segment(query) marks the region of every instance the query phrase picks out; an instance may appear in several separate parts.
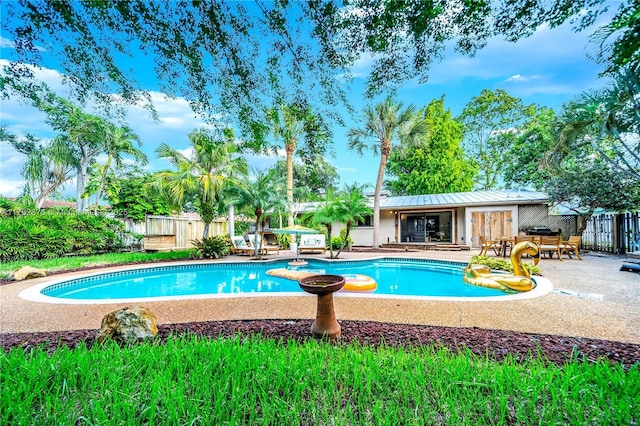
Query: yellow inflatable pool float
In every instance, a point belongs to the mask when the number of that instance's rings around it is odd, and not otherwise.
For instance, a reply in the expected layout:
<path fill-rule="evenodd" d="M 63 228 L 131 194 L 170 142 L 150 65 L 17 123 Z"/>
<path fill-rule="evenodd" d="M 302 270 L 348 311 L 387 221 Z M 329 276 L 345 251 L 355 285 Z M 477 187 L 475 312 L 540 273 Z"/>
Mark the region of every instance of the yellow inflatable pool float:
<path fill-rule="evenodd" d="M 372 291 L 377 288 L 377 284 L 375 280 L 368 276 L 361 274 L 342 274 L 345 278 L 345 284 L 343 287 L 344 290 L 355 291 Z"/>
<path fill-rule="evenodd" d="M 530 275 L 527 269 L 523 267 L 521 257 L 526 253 L 532 256 L 535 264 L 538 264 L 539 258 L 539 252 L 537 246 L 530 242 L 526 241 L 516 244 L 511 253 L 510 259 L 514 269 L 514 274 L 493 273 L 488 266 L 469 263 L 464 269 L 463 281 L 469 284 L 511 292 L 524 292 L 532 290 L 536 284 L 531 280 Z"/>

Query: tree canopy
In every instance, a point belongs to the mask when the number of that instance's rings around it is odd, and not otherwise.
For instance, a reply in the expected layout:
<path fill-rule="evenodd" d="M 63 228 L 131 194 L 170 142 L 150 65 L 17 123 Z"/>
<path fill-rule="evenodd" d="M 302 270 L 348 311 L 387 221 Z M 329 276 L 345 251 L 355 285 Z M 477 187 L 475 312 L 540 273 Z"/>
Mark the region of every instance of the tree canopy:
<path fill-rule="evenodd" d="M 346 2 L 335 0 L 252 2 L 220 1 L 190 2 L 183 0 L 131 1 L 62 1 L 22 0 L 14 2 L 2 2 L 3 34 L 14 46 L 10 76 L 21 79 L 31 74 L 30 65 L 55 67 L 65 75 L 80 100 L 93 97 L 109 104 L 113 99 L 109 94 L 118 93 L 127 103 L 144 102 L 151 108 L 150 96 L 141 88 L 140 75 L 155 75 L 155 84 L 166 94 L 188 98 L 194 110 L 212 118 L 222 111 L 230 112 L 246 131 L 260 133 L 266 107 L 274 101 L 292 103 L 311 100 L 327 114 L 338 120 L 331 107 L 346 101 L 339 75 L 348 74 L 349 67 L 366 54 L 375 60 L 368 82 L 369 94 L 379 93 L 393 85 L 416 77 L 423 82 L 427 79 L 431 64 L 442 57 L 445 47 L 452 41 L 458 51 L 471 55 L 484 46 L 490 37 L 499 36 L 511 42 L 530 35 L 542 23 L 554 27 L 571 19 L 577 31 L 586 28 L 611 6 L 604 0 L 565 0 L 553 2 L 538 0 L 519 2 L 504 0 L 415 1 L 357 0 Z M 594 36 L 603 45 L 599 58 L 615 71 L 626 65 L 638 71 L 638 2 L 622 1 L 611 22 Z M 132 66 L 131 61 L 138 53 L 149 59 Z"/>
<path fill-rule="evenodd" d="M 417 147 L 407 147 L 402 150 L 393 151 L 389 158 L 387 173 L 392 178 L 386 181 L 386 186 L 396 195 L 412 195 L 470 191 L 473 187 L 473 178 L 477 170 L 461 148 L 462 136 L 462 125 L 452 118 L 450 110 L 444 110 L 444 97 L 430 102 L 428 106 L 419 111 L 418 115 L 425 121 L 429 131 L 424 144 Z"/>
<path fill-rule="evenodd" d="M 637 210 L 640 205 L 640 117 L 638 104 L 640 89 L 637 76 L 624 73 L 605 90 L 584 93 L 565 105 L 556 117 L 551 110 L 543 110 L 529 122 L 510 151 L 511 163 L 509 167 L 511 177 L 515 183 L 533 186 L 548 193 L 553 201 L 565 203 L 577 211 L 589 214 L 598 208 L 616 211 Z"/>

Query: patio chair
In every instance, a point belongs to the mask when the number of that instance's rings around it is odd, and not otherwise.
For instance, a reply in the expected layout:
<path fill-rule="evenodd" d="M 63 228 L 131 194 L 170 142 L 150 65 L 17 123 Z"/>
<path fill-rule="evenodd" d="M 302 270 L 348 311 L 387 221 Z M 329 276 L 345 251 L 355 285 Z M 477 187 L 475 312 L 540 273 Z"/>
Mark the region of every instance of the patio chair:
<path fill-rule="evenodd" d="M 479 254 L 479 256 L 486 256 L 488 252 L 488 249 L 492 249 L 496 255 L 497 257 L 500 253 L 501 249 L 500 243 L 499 241 L 491 240 L 487 240 L 484 236 L 480 236 L 481 250 Z"/>
<path fill-rule="evenodd" d="M 259 246 L 261 250 L 262 254 L 266 255 L 270 252 L 275 252 L 279 254 L 280 247 L 278 245 L 274 245 L 268 244 L 263 235 L 263 237 L 260 244 L 260 239 L 254 234 L 248 234 L 249 242 L 249 246 L 253 248 Z"/>
<path fill-rule="evenodd" d="M 541 236 L 540 241 L 539 250 L 541 254 L 545 253 L 549 253 L 549 258 L 553 258 L 553 253 L 557 253 L 559 260 L 562 261 L 561 251 L 562 249 L 561 236 Z"/>
<path fill-rule="evenodd" d="M 531 242 L 537 246 L 540 247 L 540 237 L 538 236 L 526 235 L 520 235 L 515 237 L 514 241 L 514 245 L 520 242 L 527 241 Z M 524 255 L 528 257 L 530 256 L 526 253 Z"/>
<path fill-rule="evenodd" d="M 302 238 L 298 247 L 298 253 L 320 251 L 323 255 L 326 251 L 325 234 L 305 234 L 300 237 Z"/>
<path fill-rule="evenodd" d="M 251 255 L 255 253 L 255 249 L 249 246 L 245 240 L 243 236 L 232 236 L 231 239 L 233 246 L 233 252 L 238 255 Z"/>
<path fill-rule="evenodd" d="M 581 236 L 570 236 L 568 240 L 562 242 L 561 256 L 566 253 L 570 259 L 572 259 L 571 254 L 572 250 L 576 256 L 579 260 L 583 260 L 579 252 L 579 247 L 581 240 Z"/>

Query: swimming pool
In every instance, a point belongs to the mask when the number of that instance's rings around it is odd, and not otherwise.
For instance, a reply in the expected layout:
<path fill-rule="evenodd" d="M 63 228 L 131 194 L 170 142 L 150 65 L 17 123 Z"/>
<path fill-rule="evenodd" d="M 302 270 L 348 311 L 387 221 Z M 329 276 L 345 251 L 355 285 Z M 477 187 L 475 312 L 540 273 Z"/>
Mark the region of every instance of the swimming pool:
<path fill-rule="evenodd" d="M 304 295 L 297 281 L 267 275 L 268 270 L 288 267 L 286 261 L 272 262 L 218 263 L 188 263 L 176 265 L 134 268 L 123 271 L 90 275 L 79 278 L 46 283 L 24 290 L 20 295 L 23 299 L 53 303 L 106 303 L 140 301 L 153 301 L 215 297 L 278 296 Z M 380 297 L 441 298 L 467 300 L 488 300 L 510 298 L 524 294 L 511 295 L 498 290 L 468 285 L 462 281 L 462 268 L 465 264 L 457 262 L 416 259 L 379 258 L 366 260 L 334 261 L 312 260 L 306 267 L 297 269 L 317 273 L 344 274 L 363 274 L 371 277 L 379 284 L 375 292 L 338 292 L 336 296 Z M 535 297 L 536 288 L 527 297 Z"/>

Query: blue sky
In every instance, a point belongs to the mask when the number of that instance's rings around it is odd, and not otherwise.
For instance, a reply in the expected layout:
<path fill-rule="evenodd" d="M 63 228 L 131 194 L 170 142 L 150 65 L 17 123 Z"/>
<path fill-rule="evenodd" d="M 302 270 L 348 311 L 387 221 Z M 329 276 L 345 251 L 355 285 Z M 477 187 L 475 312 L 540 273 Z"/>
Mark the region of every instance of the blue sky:
<path fill-rule="evenodd" d="M 568 23 L 555 29 L 542 26 L 531 36 L 516 43 L 509 43 L 497 38 L 489 41 L 488 45 L 472 58 L 460 55 L 451 50 L 447 51 L 442 61 L 432 65 L 429 81 L 422 85 L 415 81 L 408 81 L 398 89 L 396 98 L 406 104 L 413 104 L 419 108 L 426 105 L 433 99 L 445 95 L 445 106 L 451 110 L 454 116 L 460 113 L 468 101 L 485 89 L 503 89 L 527 103 L 535 103 L 559 110 L 563 104 L 584 91 L 604 86 L 607 81 L 597 78 L 601 68 L 587 57 L 587 53 L 595 51 L 595 46 L 587 40 L 593 28 L 576 34 Z M 181 98 L 170 100 L 162 93 L 152 92 L 154 102 L 159 114 L 160 122 L 154 122 L 143 108 L 129 106 L 127 122 L 141 138 L 143 151 L 149 155 L 151 171 L 169 167 L 167 163 L 156 158 L 154 152 L 160 143 L 166 142 L 177 149 L 187 149 L 189 144 L 187 136 L 193 129 L 202 127 L 203 123 L 190 109 L 187 101 Z M 357 115 L 354 120 L 345 113 L 346 127 L 334 127 L 333 148 L 337 156 L 327 158 L 338 170 L 342 183 L 374 184 L 380 159 L 370 154 L 361 157 L 347 149 L 346 134 L 349 128 L 360 125 Z M 27 131 L 41 138 L 51 138 L 54 134 L 44 122 L 44 115 L 35 109 L 14 100 L 3 100 L 0 106 L 0 123 L 8 126 L 10 131 L 18 134 Z M 20 169 L 25 157 L 3 143 L 0 147 L 0 195 L 15 196 L 19 194 L 24 183 L 20 175 Z M 363 95 L 364 79 L 370 69 L 371 58 L 362 57 L 352 68 L 355 79 L 348 94 L 357 111 L 361 111 L 366 103 L 374 103 L 382 99 L 385 95 L 371 101 L 365 101 Z M 45 68 L 38 71 L 38 76 L 64 96 L 64 89 L 60 82 L 61 75 L 57 70 Z M 272 165 L 278 158 L 254 155 L 247 158 L 251 166 L 262 168 Z M 4 58 L 10 57 L 11 41 L 3 37 L 0 41 L 0 64 L 6 63 Z M 140 80 L 150 91 L 157 86 L 152 79 Z M 64 195 L 74 195 L 74 184 L 70 181 Z"/>

